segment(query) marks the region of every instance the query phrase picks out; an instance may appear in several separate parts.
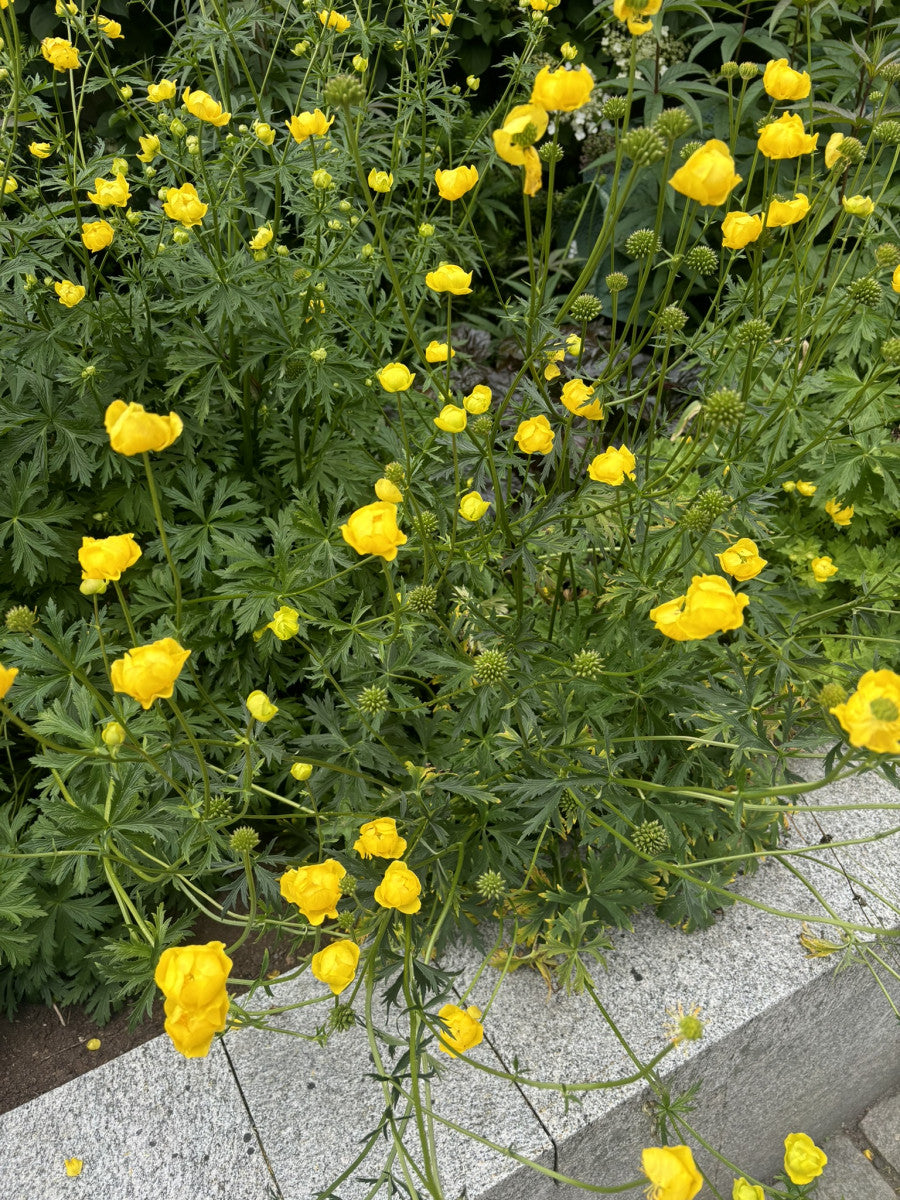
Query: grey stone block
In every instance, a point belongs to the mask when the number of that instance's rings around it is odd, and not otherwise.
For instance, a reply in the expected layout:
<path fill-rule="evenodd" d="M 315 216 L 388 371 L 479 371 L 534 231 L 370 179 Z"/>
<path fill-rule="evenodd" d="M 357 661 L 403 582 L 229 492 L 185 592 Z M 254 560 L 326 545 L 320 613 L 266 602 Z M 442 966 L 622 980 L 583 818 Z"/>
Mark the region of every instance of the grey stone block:
<path fill-rule="evenodd" d="M 214 1045 L 208 1059 L 185 1061 L 165 1037 L 152 1041 L 0 1117 L 0 1200 L 70 1200 L 77 1196 L 98 1200 L 274 1200 L 280 1196 L 221 1047 Z M 66 1158 L 83 1159 L 82 1173 L 76 1178 L 67 1177 L 64 1165 Z"/>
<path fill-rule="evenodd" d="M 871 1144 L 896 1172 L 900 1173 L 900 1093 L 876 1104 L 866 1115 L 861 1122 L 862 1131 Z"/>
<path fill-rule="evenodd" d="M 846 1137 L 839 1135 L 828 1140 L 823 1147 L 828 1156 L 828 1161 L 815 1193 L 816 1200 L 896 1200 L 896 1192 L 879 1174 L 858 1148 Z"/>

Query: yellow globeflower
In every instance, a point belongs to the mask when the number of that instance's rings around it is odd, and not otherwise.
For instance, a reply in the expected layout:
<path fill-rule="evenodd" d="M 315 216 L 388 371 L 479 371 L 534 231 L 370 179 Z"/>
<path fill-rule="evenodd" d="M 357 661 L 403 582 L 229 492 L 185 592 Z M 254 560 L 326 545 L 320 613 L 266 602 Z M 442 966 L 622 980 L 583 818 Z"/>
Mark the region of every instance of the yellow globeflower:
<path fill-rule="evenodd" d="M 583 417 L 589 420 L 602 420 L 604 413 L 603 407 L 600 400 L 590 400 L 597 388 L 586 384 L 581 378 L 574 378 L 564 384 L 561 393 L 561 401 L 566 408 L 575 415 Z"/>
<path fill-rule="evenodd" d="M 324 919 L 337 917 L 337 905 L 341 897 L 340 881 L 346 874 L 345 868 L 333 858 L 319 864 L 313 864 L 289 870 L 280 877 L 279 883 L 281 895 L 290 902 L 296 904 L 309 924 L 316 926 L 321 925 Z"/>
<path fill-rule="evenodd" d="M 79 51 L 72 43 L 65 39 L 57 37 L 45 37 L 41 42 L 41 52 L 43 57 L 57 71 L 62 72 L 80 68 Z"/>
<path fill-rule="evenodd" d="M 490 406 L 492 399 L 492 389 L 484 384 L 475 385 L 469 394 L 464 397 L 463 404 L 466 411 L 473 415 L 479 415 L 485 413 Z"/>
<path fill-rule="evenodd" d="M 171 219 L 178 222 L 185 228 L 201 225 L 203 218 L 208 210 L 208 205 L 201 201 L 195 187 L 192 183 L 185 183 L 178 188 L 170 187 L 166 190 L 166 197 L 163 207 L 165 214 Z"/>
<path fill-rule="evenodd" d="M 464 495 L 461 499 L 459 507 L 459 514 L 466 520 L 474 523 L 481 519 L 490 507 L 490 502 L 483 499 L 479 492 L 473 491 Z"/>
<path fill-rule="evenodd" d="M 268 723 L 279 711 L 278 707 L 271 702 L 265 692 L 258 690 L 254 690 L 247 697 L 245 703 L 248 710 L 253 718 L 262 723 Z"/>
<path fill-rule="evenodd" d="M 810 75 L 806 72 L 798 72 L 790 68 L 786 57 L 776 60 L 771 60 L 767 63 L 763 77 L 763 87 L 768 95 L 778 101 L 794 101 L 804 99 L 809 95 L 811 86 Z"/>
<path fill-rule="evenodd" d="M 408 390 L 412 385 L 416 375 L 408 369 L 403 363 L 396 362 L 387 364 L 376 372 L 376 376 L 382 388 L 389 393 L 395 393 Z"/>
<path fill-rule="evenodd" d="M 806 216 L 810 208 L 810 203 L 807 196 L 796 192 L 794 200 L 786 201 L 772 200 L 769 205 L 764 218 L 764 223 L 767 228 L 782 227 L 796 223 Z"/>
<path fill-rule="evenodd" d="M 811 153 L 816 149 L 819 135 L 806 135 L 802 117 L 798 113 L 790 114 L 785 113 L 778 120 L 765 125 L 759 134 L 757 143 L 760 152 L 766 157 L 772 160 L 782 160 L 794 158 L 806 153 Z"/>
<path fill-rule="evenodd" d="M 636 461 L 632 452 L 623 444 L 619 448 L 611 447 L 593 458 L 588 468 L 588 475 L 592 480 L 605 483 L 611 486 L 619 486 L 623 484 L 626 476 L 633 481 L 636 477 L 635 470 Z"/>
<path fill-rule="evenodd" d="M 88 537 L 82 537 L 82 545 L 78 552 L 78 559 L 82 569 L 82 579 L 118 580 L 124 571 L 133 565 L 141 557 L 142 551 L 131 533 L 99 539 Z"/>
<path fill-rule="evenodd" d="M 407 848 L 407 841 L 398 834 L 395 818 L 383 817 L 363 824 L 360 829 L 360 835 L 352 847 L 364 860 L 375 857 L 393 860 L 401 858 Z"/>
<path fill-rule="evenodd" d="M 148 451 L 160 451 L 169 447 L 181 435 L 183 424 L 179 416 L 172 411 L 166 416 L 147 413 L 142 405 L 133 402 L 128 404 L 121 400 L 115 400 L 106 409 L 104 423 L 113 450 L 126 456 L 131 456 Z"/>
<path fill-rule="evenodd" d="M 303 111 L 291 117 L 286 124 L 293 139 L 300 144 L 312 137 L 322 137 L 328 132 L 334 120 L 333 116 L 329 118 L 317 108 L 313 112 Z"/>
<path fill-rule="evenodd" d="M 68 280 L 54 283 L 54 289 L 59 299 L 59 303 L 69 308 L 73 308 L 83 300 L 86 294 L 86 290 L 83 286 L 75 284 Z"/>
<path fill-rule="evenodd" d="M 649 616 L 654 621 L 656 629 L 673 640 L 682 641 L 703 639 L 713 634 L 739 628 L 743 623 L 743 611 L 750 599 L 743 593 L 734 593 L 726 581 L 719 576 L 694 576 L 685 595 L 667 601 L 651 610 Z"/>
<path fill-rule="evenodd" d="M 649 0 L 645 3 L 635 2 L 635 0 L 614 0 L 613 11 L 616 18 L 621 21 L 627 23 L 629 31 L 633 36 L 648 32 L 653 25 L 647 18 L 659 12 L 663 0 Z"/>
<path fill-rule="evenodd" d="M 533 86 L 530 101 L 548 111 L 572 112 L 583 107 L 589 101 L 594 84 L 594 79 L 589 69 L 583 64 L 576 68 L 561 67 L 554 70 L 547 65 L 539 71 Z"/>
<path fill-rule="evenodd" d="M 717 139 L 710 139 L 690 156 L 668 181 L 675 190 L 705 206 L 716 206 L 724 203 L 729 194 L 742 178 L 734 170 L 734 162 L 727 144 Z"/>
<path fill-rule="evenodd" d="M 190 113 L 200 120 L 218 127 L 222 127 L 228 123 L 231 117 L 231 112 L 223 112 L 222 105 L 206 92 L 201 90 L 193 91 L 186 87 L 182 94 L 182 99 L 185 106 Z"/>
<path fill-rule="evenodd" d="M 263 145 L 270 146 L 274 143 L 276 134 L 272 126 L 265 122 L 256 121 L 253 126 L 253 131 L 254 135 Z"/>
<path fill-rule="evenodd" d="M 473 272 L 466 272 L 458 265 L 442 261 L 436 270 L 427 273 L 425 279 L 426 285 L 432 290 L 438 293 L 448 293 L 458 296 L 466 295 L 472 292 L 471 284 Z"/>
<path fill-rule="evenodd" d="M 859 217 L 867 217 L 874 212 L 875 206 L 874 202 L 872 198 L 858 194 L 851 196 L 843 196 L 841 202 L 844 210 L 851 215 Z"/>
<path fill-rule="evenodd" d="M 95 191 L 87 193 L 89 199 L 99 207 L 127 207 L 131 196 L 129 186 L 124 174 L 117 174 L 110 180 L 95 177 Z"/>
<path fill-rule="evenodd" d="M 555 435 L 546 416 L 542 414 L 538 416 L 525 419 L 520 422 L 514 435 L 514 439 L 522 452 L 528 454 L 536 453 L 544 455 L 549 453 L 552 449 Z"/>
<path fill-rule="evenodd" d="M 741 249 L 759 238 L 763 230 L 763 221 L 761 216 L 738 211 L 732 211 L 726 215 L 721 224 L 723 239 L 723 247 L 736 250 Z"/>
<path fill-rule="evenodd" d="M 374 192 L 384 194 L 390 192 L 393 186 L 393 176 L 392 172 L 380 170 L 372 168 L 369 173 L 367 180 L 369 186 Z"/>
<path fill-rule="evenodd" d="M 737 581 L 742 582 L 755 578 L 764 568 L 767 564 L 767 560 L 761 559 L 755 542 L 748 538 L 741 538 L 726 550 L 716 555 L 723 571 L 733 576 Z"/>
<path fill-rule="evenodd" d="M 113 19 L 102 15 L 98 15 L 95 20 L 97 26 L 103 34 L 111 40 L 121 39 L 123 37 L 121 24 Z"/>
<path fill-rule="evenodd" d="M 385 908 L 394 909 L 410 916 L 421 909 L 421 884 L 417 876 L 402 862 L 395 860 L 389 864 L 381 883 L 374 891 L 374 898 L 379 905 Z"/>
<path fill-rule="evenodd" d="M 33 141 L 29 144 L 28 149 L 32 156 L 39 159 L 46 159 L 52 154 L 52 148 L 50 143 Z"/>
<path fill-rule="evenodd" d="M 141 147 L 141 153 L 137 155 L 138 160 L 145 163 L 151 163 L 156 156 L 160 153 L 161 146 L 160 139 L 157 135 L 150 135 L 146 136 L 139 136 L 139 143 Z"/>
<path fill-rule="evenodd" d="M 339 940 L 332 943 L 311 957 L 310 967 L 313 977 L 328 986 L 334 995 L 340 995 L 352 982 L 356 972 L 360 955 L 360 947 L 350 940 Z"/>
<path fill-rule="evenodd" d="M 844 508 L 836 498 L 833 498 L 825 504 L 825 511 L 832 519 L 835 524 L 841 527 L 848 527 L 854 514 L 854 508 L 852 505 Z"/>
<path fill-rule="evenodd" d="M 894 270 L 892 276 L 892 290 L 896 293 L 900 294 L 900 264 Z"/>
<path fill-rule="evenodd" d="M 804 1133 L 792 1133 L 785 1138 L 785 1146 L 784 1169 L 791 1181 L 798 1185 L 805 1185 L 821 1174 L 828 1160 L 826 1154 Z"/>
<path fill-rule="evenodd" d="M 752 1185 L 743 1177 L 734 1181 L 732 1193 L 732 1200 L 766 1200 L 764 1189 L 758 1185 Z"/>
<path fill-rule="evenodd" d="M 447 1028 L 440 1032 L 439 1049 L 453 1057 L 478 1045 L 483 1041 L 483 1027 L 480 1022 L 481 1010 L 471 1005 L 464 1010 L 452 1003 L 447 1003 L 440 1009 L 438 1015 L 441 1021 Z"/>
<path fill-rule="evenodd" d="M 395 504 L 399 504 L 403 502 L 403 492 L 393 483 L 385 477 L 377 479 L 374 486 L 375 493 L 378 500 Z"/>
<path fill-rule="evenodd" d="M 299 633 L 299 612 L 291 607 L 282 605 L 278 608 L 264 628 L 272 631 L 276 638 L 280 641 L 288 640 Z"/>
<path fill-rule="evenodd" d="M 263 250 L 274 239 L 274 233 L 270 226 L 266 225 L 258 227 L 253 237 L 249 239 L 248 246 L 251 250 L 256 251 Z"/>
<path fill-rule="evenodd" d="M 163 79 L 160 82 L 148 85 L 147 92 L 148 100 L 152 103 L 157 104 L 174 98 L 177 91 L 177 85 L 175 80 Z"/>
<path fill-rule="evenodd" d="M 460 166 L 454 169 L 440 170 L 435 171 L 435 180 L 440 197 L 451 202 L 460 198 L 475 186 L 479 177 L 477 169 L 473 166 Z"/>
<path fill-rule="evenodd" d="M 439 415 L 433 419 L 436 426 L 443 431 L 455 434 L 462 432 L 467 426 L 467 413 L 465 409 L 451 404 L 443 405 L 443 407 Z"/>
<path fill-rule="evenodd" d="M 18 668 L 7 668 L 0 664 L 0 699 L 4 698 L 10 689 L 18 673 Z"/>
<path fill-rule="evenodd" d="M 545 134 L 549 120 L 547 111 L 539 105 L 531 103 L 524 105 L 515 106 L 507 115 L 501 128 L 493 132 L 492 136 L 496 151 L 503 160 L 513 165 L 524 165 L 526 161 L 526 150 L 530 149 L 536 155 L 532 145 Z"/>
<path fill-rule="evenodd" d="M 817 490 L 817 486 L 809 481 L 797 480 L 795 485 L 798 492 L 803 496 L 808 498 L 814 495 Z"/>
<path fill-rule="evenodd" d="M 165 638 L 150 644 L 137 647 L 127 652 L 124 657 L 113 662 L 110 671 L 114 691 L 126 694 L 138 701 L 146 711 L 156 699 L 172 697 L 174 685 L 191 651 L 183 648 L 173 638 Z"/>
<path fill-rule="evenodd" d="M 876 671 L 868 671 L 860 679 L 855 692 L 843 703 L 829 709 L 838 719 L 852 745 L 882 753 L 900 753 L 900 676 L 888 668 Z"/>
<path fill-rule="evenodd" d="M 434 364 L 446 362 L 450 358 L 454 357 L 456 352 L 449 347 L 447 343 L 442 343 L 432 340 L 426 348 L 425 355 L 428 362 Z"/>
<path fill-rule="evenodd" d="M 810 566 L 813 575 L 816 582 L 825 582 L 838 572 L 838 568 L 833 562 L 830 556 L 821 556 L 811 559 Z"/>
<path fill-rule="evenodd" d="M 318 18 L 323 27 L 333 29 L 340 34 L 344 32 L 350 27 L 351 21 L 335 10 L 334 9 L 323 10 L 318 13 Z"/>
<path fill-rule="evenodd" d="M 651 1185 L 647 1193 L 650 1200 L 692 1200 L 703 1187 L 703 1177 L 695 1165 L 690 1147 L 683 1145 L 647 1149 L 642 1150 L 642 1171 L 649 1179 Z"/>
<path fill-rule="evenodd" d="M 378 501 L 355 510 L 340 528 L 344 540 L 360 555 L 377 555 L 390 562 L 396 558 L 398 547 L 406 543 L 406 535 L 399 530 L 396 520 L 397 505 L 393 503 Z"/>

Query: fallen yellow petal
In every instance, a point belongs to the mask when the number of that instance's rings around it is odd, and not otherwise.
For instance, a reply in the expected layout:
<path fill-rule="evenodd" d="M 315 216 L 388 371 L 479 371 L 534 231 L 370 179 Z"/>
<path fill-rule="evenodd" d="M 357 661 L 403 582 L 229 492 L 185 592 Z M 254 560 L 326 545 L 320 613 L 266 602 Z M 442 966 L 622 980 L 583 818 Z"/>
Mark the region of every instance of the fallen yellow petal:
<path fill-rule="evenodd" d="M 73 1178 L 79 1176 L 83 1167 L 83 1160 L 73 1157 L 65 1160 L 65 1167 L 66 1175 Z"/>

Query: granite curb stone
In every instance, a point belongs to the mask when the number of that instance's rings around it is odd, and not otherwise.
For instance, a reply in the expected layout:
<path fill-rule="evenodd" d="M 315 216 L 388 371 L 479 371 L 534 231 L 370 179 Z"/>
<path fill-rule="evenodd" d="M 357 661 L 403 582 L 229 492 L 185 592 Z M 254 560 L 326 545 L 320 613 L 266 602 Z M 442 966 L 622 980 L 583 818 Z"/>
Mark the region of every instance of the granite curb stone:
<path fill-rule="evenodd" d="M 900 1093 L 879 1102 L 866 1115 L 860 1123 L 861 1131 L 871 1144 L 894 1171 L 900 1174 Z"/>
<path fill-rule="evenodd" d="M 897 1200 L 896 1193 L 855 1145 L 846 1136 L 838 1135 L 827 1140 L 822 1147 L 828 1155 L 828 1164 L 820 1179 L 815 1194 L 816 1200 Z"/>

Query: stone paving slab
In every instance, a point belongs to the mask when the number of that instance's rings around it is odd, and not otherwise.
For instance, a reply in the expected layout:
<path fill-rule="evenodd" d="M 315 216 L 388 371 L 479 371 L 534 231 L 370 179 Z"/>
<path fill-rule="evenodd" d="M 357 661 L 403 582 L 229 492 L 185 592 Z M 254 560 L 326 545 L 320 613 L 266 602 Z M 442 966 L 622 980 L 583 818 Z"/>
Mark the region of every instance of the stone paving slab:
<path fill-rule="evenodd" d="M 820 1179 L 815 1194 L 816 1200 L 897 1200 L 896 1193 L 855 1145 L 846 1137 L 839 1135 L 826 1140 L 823 1147 L 828 1156 L 828 1163 Z"/>
<path fill-rule="evenodd" d="M 892 1168 L 896 1172 L 900 1175 L 900 1093 L 876 1104 L 866 1115 L 860 1123 L 861 1130 L 870 1143 Z"/>
<path fill-rule="evenodd" d="M 71 1200 L 75 1197 L 111 1200 L 281 1200 L 222 1047 L 214 1045 L 208 1058 L 188 1061 L 176 1053 L 164 1035 L 0 1117 L 0 1200 Z M 69 1157 L 84 1160 L 79 1177 L 67 1178 L 64 1163 Z"/>

